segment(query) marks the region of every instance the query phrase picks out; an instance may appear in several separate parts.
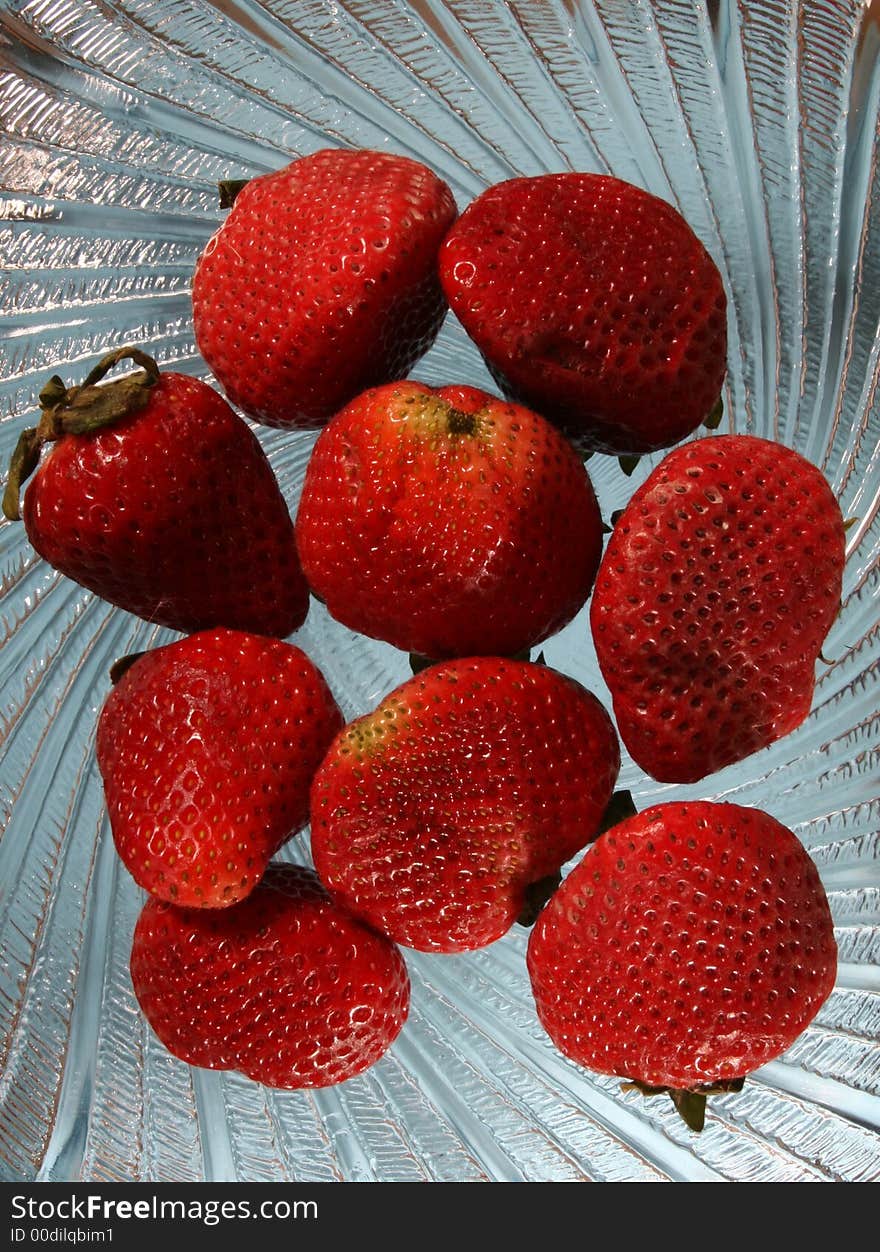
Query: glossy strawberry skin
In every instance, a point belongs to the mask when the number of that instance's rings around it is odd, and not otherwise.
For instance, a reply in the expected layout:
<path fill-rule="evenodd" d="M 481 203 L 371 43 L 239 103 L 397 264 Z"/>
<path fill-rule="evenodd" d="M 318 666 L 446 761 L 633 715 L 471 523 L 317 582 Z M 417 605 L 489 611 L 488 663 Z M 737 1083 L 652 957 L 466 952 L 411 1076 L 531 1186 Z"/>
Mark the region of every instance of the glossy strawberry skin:
<path fill-rule="evenodd" d="M 569 875 L 539 917 L 528 943 L 528 968 L 540 1020 L 559 1050 L 587 1068 L 654 1086 L 687 1090 L 744 1076 L 786 1050 L 808 1025 L 832 990 L 836 972 L 836 947 L 830 910 L 815 866 L 795 836 L 767 813 L 734 805 L 693 802 L 657 805 L 603 833 Z"/>
<path fill-rule="evenodd" d="M 296 523 L 297 543 L 306 577 L 334 617 L 351 628 L 432 659 L 485 654 L 512 655 L 549 637 L 569 621 L 588 598 L 601 554 L 602 522 L 589 476 L 565 439 L 538 415 L 469 387 L 432 388 L 408 381 L 368 391 L 335 416 L 319 437 L 308 467 Z"/>
<path fill-rule="evenodd" d="M 643 453 L 676 443 L 704 422 L 718 400 L 726 368 L 726 298 L 718 269 L 685 220 L 671 205 L 619 179 L 594 174 L 566 173 L 509 180 L 489 188 L 465 210 L 444 241 L 440 256 L 440 277 L 451 308 L 480 350 L 504 394 L 530 406 L 561 427 L 582 449 L 614 453 Z"/>
<path fill-rule="evenodd" d="M 225 908 L 251 892 L 274 852 L 308 822 L 309 784 L 326 750 L 344 721 L 321 673 L 302 651 L 282 641 L 224 630 L 199 633 L 142 655 L 121 677 L 105 701 L 98 723 L 97 754 L 117 852 L 136 881 L 154 895 L 182 906 Z"/>
<path fill-rule="evenodd" d="M 571 679 L 543 666 L 494 658 L 472 658 L 433 665 L 396 689 L 372 713 L 353 722 L 336 738 L 312 783 L 311 834 L 315 867 L 326 886 L 356 914 L 403 945 L 434 952 L 459 952 L 480 947 L 504 935 L 521 912 L 528 886 L 550 875 L 594 837 L 612 793 L 619 768 L 619 750 L 610 719 L 594 696 Z"/>
<path fill-rule="evenodd" d="M 300 627 L 308 611 L 308 590 L 299 565 L 292 520 L 262 446 L 248 426 L 210 386 L 196 379 L 166 371 L 152 389 L 147 407 L 94 433 L 64 436 L 52 445 L 26 491 L 22 514 L 29 540 L 36 551 L 56 569 L 110 603 L 158 625 L 187 633 L 219 626 L 282 637 Z"/>
<path fill-rule="evenodd" d="M 240 191 L 227 218 L 197 262 L 193 285 L 194 326 L 198 347 L 231 400 L 257 421 L 273 426 L 315 429 L 363 389 L 404 376 L 435 339 L 447 309 L 437 274 L 437 250 L 457 211 L 449 187 L 421 163 L 388 153 L 327 149 L 299 159 L 280 170 L 254 179 Z"/>
<path fill-rule="evenodd" d="M 403 958 L 395 946 L 334 904 L 311 870 L 290 865 L 272 865 L 249 899 L 219 912 L 181 909 L 154 899 L 147 902 L 136 926 L 131 955 L 131 975 L 136 996 L 153 1030 L 172 1054 L 197 1067 L 238 1070 L 263 1085 L 284 1089 L 321 1088 L 347 1080 L 378 1061 L 400 1032 L 409 1008 L 409 982 Z"/>
<path fill-rule="evenodd" d="M 821 473 L 794 451 L 761 438 L 730 435 L 702 439 L 671 452 L 636 492 L 615 526 L 600 567 L 589 615 L 601 670 L 610 689 L 620 735 L 636 763 L 659 781 L 690 783 L 746 757 L 795 729 L 809 713 L 813 695 L 815 665 L 824 639 L 839 610 L 845 553 L 844 523 L 836 499 Z"/>

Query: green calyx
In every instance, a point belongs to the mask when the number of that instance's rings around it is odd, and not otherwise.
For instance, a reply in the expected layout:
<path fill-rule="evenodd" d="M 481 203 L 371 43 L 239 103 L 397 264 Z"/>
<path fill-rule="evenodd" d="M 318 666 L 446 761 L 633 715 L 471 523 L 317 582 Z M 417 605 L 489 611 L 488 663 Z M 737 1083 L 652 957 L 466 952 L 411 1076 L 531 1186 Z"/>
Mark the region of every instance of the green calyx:
<path fill-rule="evenodd" d="M 479 423 L 475 415 L 466 413 L 453 407 L 448 412 L 446 419 L 447 428 L 449 435 L 462 435 L 473 436 L 477 432 Z"/>
<path fill-rule="evenodd" d="M 39 396 L 42 413 L 38 426 L 22 431 L 12 456 L 2 502 L 3 515 L 10 520 L 21 520 L 20 499 L 21 487 L 38 466 L 43 445 L 69 435 L 84 435 L 100 429 L 144 408 L 148 402 L 151 390 L 160 378 L 157 363 L 136 347 L 127 346 L 116 350 L 104 357 L 88 375 L 81 386 L 68 388 L 58 375 L 50 377 Z M 143 368 L 130 375 L 100 387 L 98 382 L 122 359 L 130 359 Z"/>
<path fill-rule="evenodd" d="M 540 913 L 559 887 L 561 882 L 561 872 L 557 871 L 547 876 L 531 883 L 526 888 L 522 906 L 519 914 L 516 920 L 517 924 L 525 928 L 531 927 L 536 921 Z"/>
<path fill-rule="evenodd" d="M 435 660 L 417 653 L 409 653 L 409 664 L 412 675 L 415 676 L 433 665 L 439 663 Z"/>
<path fill-rule="evenodd" d="M 238 195 L 250 180 L 246 179 L 239 180 L 221 180 L 217 185 L 219 197 L 219 207 L 224 210 L 232 207 Z"/>
<path fill-rule="evenodd" d="M 622 508 L 612 512 L 610 516 L 610 523 L 603 523 L 602 528 L 603 533 L 607 534 L 611 534 L 615 525 L 616 525 L 625 510 Z"/>
<path fill-rule="evenodd" d="M 703 1129 L 705 1122 L 706 1101 L 708 1096 L 740 1092 L 744 1083 L 744 1076 L 729 1080 L 720 1080 L 688 1089 L 682 1089 L 665 1086 L 652 1086 L 637 1080 L 630 1080 L 622 1083 L 622 1090 L 627 1091 L 637 1090 L 647 1097 L 662 1094 L 669 1095 L 677 1111 L 689 1129 L 698 1134 Z"/>
<path fill-rule="evenodd" d="M 38 429 L 28 428 L 21 432 L 10 461 L 7 481 L 2 500 L 2 511 L 7 520 L 18 521 L 21 517 L 19 500 L 21 484 L 33 473 L 39 462 L 42 440 L 38 438 Z"/>
<path fill-rule="evenodd" d="M 406 398 L 400 411 L 410 424 L 409 429 L 414 436 L 429 441 L 436 447 L 448 446 L 449 442 L 456 444 L 462 441 L 466 443 L 473 439 L 481 440 L 486 433 L 484 410 L 473 413 L 469 413 L 436 394 L 425 391 L 425 394 L 415 394 Z"/>
<path fill-rule="evenodd" d="M 635 805 L 631 792 L 627 790 L 618 790 L 613 793 L 600 822 L 596 837 L 622 822 L 636 815 L 638 811 Z"/>
<path fill-rule="evenodd" d="M 433 658 L 417 653 L 410 653 L 408 657 L 411 672 L 414 676 L 432 666 L 442 663 L 442 659 Z M 525 648 L 513 654 L 497 659 L 502 659 L 528 662 L 531 658 L 531 648 Z M 542 651 L 534 663 L 541 664 L 547 664 Z"/>
<path fill-rule="evenodd" d="M 709 430 L 713 430 L 718 429 L 722 421 L 724 412 L 723 397 L 720 395 L 715 404 L 703 422 L 704 427 Z"/>
<path fill-rule="evenodd" d="M 145 651 L 140 651 L 126 655 L 116 660 L 112 665 L 109 671 L 109 677 L 112 685 L 116 685 L 122 677 L 139 659 L 145 655 Z"/>

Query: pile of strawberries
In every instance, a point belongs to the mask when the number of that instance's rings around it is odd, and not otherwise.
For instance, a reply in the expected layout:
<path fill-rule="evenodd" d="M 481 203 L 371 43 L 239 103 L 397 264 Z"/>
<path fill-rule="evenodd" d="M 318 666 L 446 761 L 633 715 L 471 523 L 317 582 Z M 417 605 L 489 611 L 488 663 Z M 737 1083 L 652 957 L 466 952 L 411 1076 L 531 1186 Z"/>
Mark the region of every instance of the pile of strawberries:
<path fill-rule="evenodd" d="M 431 953 L 469 952 L 533 922 L 527 962 L 539 1018 L 557 1047 L 580 1064 L 672 1098 L 690 1126 L 701 1127 L 707 1093 L 738 1089 L 746 1075 L 790 1046 L 831 992 L 837 963 L 830 911 L 815 867 L 792 832 L 761 811 L 701 800 L 658 805 L 638 815 L 615 794 L 621 739 L 638 765 L 661 782 L 694 783 L 794 730 L 811 709 L 816 658 L 840 607 L 845 524 L 825 478 L 793 450 L 747 435 L 708 435 L 669 452 L 606 531 L 582 454 L 633 456 L 673 446 L 703 424 L 717 425 L 726 361 L 726 305 L 721 276 L 705 250 L 673 207 L 615 178 L 575 173 L 515 179 L 490 188 L 458 217 L 450 189 L 422 164 L 383 152 L 325 150 L 225 192 L 232 209 L 198 261 L 192 288 L 196 342 L 229 399 L 257 423 L 318 430 L 295 523 L 255 433 L 216 390 L 128 348 L 109 354 L 78 388 L 52 377 L 41 394 L 42 420 L 19 438 L 3 502 L 7 517 L 23 517 L 32 546 L 54 567 L 117 606 L 185 635 L 177 642 L 118 662 L 97 729 L 97 755 L 117 851 L 148 897 L 134 936 L 130 970 L 137 999 L 162 1042 L 191 1065 L 235 1069 L 276 1088 L 321 1087 L 357 1075 L 386 1052 L 406 1020 L 410 987 L 399 945 Z M 344 625 L 412 653 L 413 677 L 348 726 L 314 662 L 284 639 L 304 623 L 312 591 Z M 455 382 L 436 390 L 405 377 L 436 336 L 449 306 L 481 351 L 504 399 Z M 573 619 L 591 595 L 590 624 L 617 726 L 595 696 L 530 652 Z M 309 822 L 315 872 L 271 860 Z M 110 383 L 103 376 L 127 357 L 141 368 Z"/>

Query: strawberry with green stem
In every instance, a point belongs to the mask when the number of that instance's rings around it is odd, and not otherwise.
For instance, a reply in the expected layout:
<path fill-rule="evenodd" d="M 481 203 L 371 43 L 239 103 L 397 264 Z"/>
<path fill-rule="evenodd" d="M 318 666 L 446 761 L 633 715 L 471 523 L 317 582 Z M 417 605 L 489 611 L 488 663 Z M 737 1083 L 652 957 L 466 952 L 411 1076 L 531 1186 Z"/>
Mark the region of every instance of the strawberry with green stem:
<path fill-rule="evenodd" d="M 23 431 L 14 454 L 3 500 L 3 512 L 11 520 L 22 518 L 31 545 L 50 565 L 107 601 L 153 623 L 184 632 L 220 626 L 283 637 L 300 627 L 308 611 L 308 590 L 301 571 L 290 514 L 265 453 L 250 428 L 209 385 L 187 375 L 159 369 L 155 361 L 136 347 L 123 347 L 105 356 L 79 387 L 67 388 L 56 375 L 41 392 L 42 415 L 38 427 Z M 142 368 L 108 384 L 101 381 L 116 364 L 128 358 Z M 21 508 L 18 500 L 23 482 L 30 478 Z"/>
<path fill-rule="evenodd" d="M 308 467 L 296 521 L 297 543 L 306 578 L 334 617 L 351 628 L 425 657 L 520 654 L 558 631 L 575 616 L 588 597 L 601 554 L 601 518 L 591 482 L 581 462 L 561 434 L 536 413 L 468 386 L 433 388 L 407 380 L 367 391 L 338 413 L 319 436 Z"/>
<path fill-rule="evenodd" d="M 313 780 L 311 802 L 311 843 L 315 866 L 325 885 L 356 914 L 403 945 L 432 952 L 459 952 L 482 947 L 505 934 L 519 917 L 532 913 L 558 880 L 559 867 L 597 835 L 619 770 L 619 750 L 612 722 L 598 700 L 578 683 L 546 666 L 490 657 L 478 657 L 438 663 L 403 683 L 372 712 L 354 721 L 336 737 Z"/>
<path fill-rule="evenodd" d="M 232 209 L 199 258 L 193 280 L 194 329 L 199 349 L 231 401 L 260 423 L 287 428 L 317 428 L 363 389 L 404 377 L 434 341 L 447 310 L 437 271 L 437 251 L 457 212 L 450 188 L 422 163 L 391 153 L 366 150 L 326 149 L 299 158 L 277 171 L 223 187 Z"/>
<path fill-rule="evenodd" d="M 765 812 L 735 805 L 696 801 L 659 804 L 612 827 L 600 836 L 547 904 L 529 937 L 528 968 L 539 1019 L 559 1050 L 585 1068 L 620 1077 L 647 1094 L 667 1092 L 692 1130 L 702 1129 L 707 1094 L 739 1090 L 745 1077 L 786 1050 L 810 1023 L 831 991 L 836 975 L 836 951 L 831 913 L 816 867 L 794 834 Z"/>

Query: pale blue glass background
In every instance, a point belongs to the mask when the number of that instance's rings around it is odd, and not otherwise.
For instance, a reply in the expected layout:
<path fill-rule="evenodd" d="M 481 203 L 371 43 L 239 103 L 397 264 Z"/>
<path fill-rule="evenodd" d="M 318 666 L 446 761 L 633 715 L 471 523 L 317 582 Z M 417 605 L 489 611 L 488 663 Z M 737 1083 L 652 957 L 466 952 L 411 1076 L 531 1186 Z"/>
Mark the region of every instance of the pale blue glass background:
<path fill-rule="evenodd" d="M 843 610 L 826 643 L 812 715 L 794 735 L 691 789 L 656 785 L 625 759 L 622 778 L 641 805 L 660 797 L 721 797 L 766 808 L 796 831 L 818 863 L 833 907 L 840 950 L 838 986 L 804 1037 L 735 1095 L 715 1100 L 703 1135 L 691 1136 L 667 1102 L 620 1094 L 616 1081 L 590 1077 L 558 1055 L 537 1025 L 524 968 L 522 931 L 468 957 L 409 956 L 414 1001 L 407 1029 L 378 1067 L 337 1090 L 276 1094 L 239 1077 L 192 1070 L 168 1055 L 139 1017 L 126 966 L 140 895 L 114 856 L 92 753 L 95 724 L 114 658 L 171 637 L 97 601 L 35 558 L 19 525 L 0 525 L 2 731 L 0 884 L 0 1176 L 10 1179 L 662 1179 L 863 1180 L 880 1177 L 880 872 L 878 868 L 878 643 L 880 203 L 877 163 L 878 31 L 864 4 L 842 0 L 512 0 L 348 0 L 0 0 L 0 107 L 4 121 L 0 234 L 4 295 L 0 309 L 0 456 L 4 463 L 50 372 L 76 382 L 108 347 L 137 341 L 168 367 L 206 374 L 192 339 L 189 288 L 194 259 L 219 221 L 214 182 L 263 172 L 325 145 L 358 145 L 403 152 L 429 163 L 452 185 L 461 208 L 492 181 L 565 168 L 614 173 L 674 202 L 698 232 L 724 273 L 731 307 L 725 427 L 781 439 L 820 465 L 855 523 L 849 532 Z M 337 626 L 316 603 L 296 639 L 322 667 L 347 715 L 366 710 L 408 674 L 404 656 Z M 452 318 L 413 375 L 430 383 L 492 384 L 475 350 Z M 549 661 L 606 697 L 583 614 L 544 648 Z M 260 432 L 293 509 L 314 436 Z M 588 466 L 607 517 L 658 460 L 646 458 L 629 482 L 612 460 L 596 456 Z M 288 855 L 307 857 L 307 840 L 297 840 Z"/>

